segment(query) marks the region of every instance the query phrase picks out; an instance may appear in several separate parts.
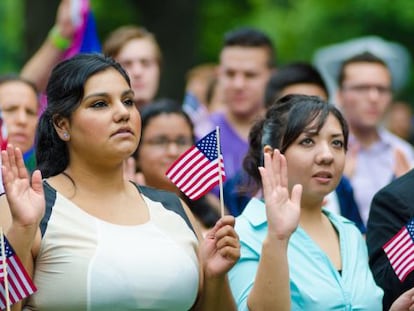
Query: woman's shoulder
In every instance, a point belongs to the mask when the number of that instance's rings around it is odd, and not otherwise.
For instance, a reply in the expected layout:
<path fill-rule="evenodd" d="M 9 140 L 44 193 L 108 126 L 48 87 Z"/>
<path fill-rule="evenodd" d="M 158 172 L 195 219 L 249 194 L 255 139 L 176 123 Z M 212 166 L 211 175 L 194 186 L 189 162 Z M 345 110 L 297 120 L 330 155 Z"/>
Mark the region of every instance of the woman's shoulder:
<path fill-rule="evenodd" d="M 179 215 L 186 223 L 191 230 L 195 232 L 194 228 L 183 206 L 179 197 L 175 193 L 168 191 L 154 188 L 146 186 L 140 185 L 135 184 L 139 192 L 145 197 L 152 201 L 161 203 L 164 208 L 173 212 Z"/>

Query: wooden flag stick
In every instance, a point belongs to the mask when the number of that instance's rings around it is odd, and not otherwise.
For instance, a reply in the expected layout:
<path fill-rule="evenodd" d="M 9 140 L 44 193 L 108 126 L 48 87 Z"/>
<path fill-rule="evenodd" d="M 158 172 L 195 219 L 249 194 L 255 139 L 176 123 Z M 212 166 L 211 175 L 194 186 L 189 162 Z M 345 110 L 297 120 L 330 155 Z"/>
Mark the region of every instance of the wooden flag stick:
<path fill-rule="evenodd" d="M 217 125 L 216 128 L 217 145 L 218 163 L 219 179 L 220 199 L 220 203 L 221 217 L 225 216 L 224 215 L 224 204 L 223 191 L 223 187 L 222 172 L 220 156 L 221 152 L 220 147 L 220 135 L 219 128 Z"/>
<path fill-rule="evenodd" d="M 5 294 L 6 302 L 6 310 L 9 311 L 10 311 L 10 307 L 9 290 L 8 276 L 7 269 L 7 265 L 5 249 L 5 244 L 3 232 L 3 229 L 0 225 L 0 239 L 2 258 L 3 271 L 4 279 Z"/>

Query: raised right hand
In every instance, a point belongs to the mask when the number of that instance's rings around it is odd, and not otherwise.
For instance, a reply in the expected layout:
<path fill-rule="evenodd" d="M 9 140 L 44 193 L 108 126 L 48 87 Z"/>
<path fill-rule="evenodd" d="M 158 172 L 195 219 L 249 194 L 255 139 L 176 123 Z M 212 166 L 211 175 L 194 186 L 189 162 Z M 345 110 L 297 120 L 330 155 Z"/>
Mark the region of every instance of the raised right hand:
<path fill-rule="evenodd" d="M 76 25 L 74 25 L 74 20 L 72 14 L 80 14 L 77 12 L 72 12 L 72 1 L 74 0 L 61 0 L 61 2 L 59 5 L 56 16 L 55 26 L 57 26 L 61 35 L 66 38 L 71 39 L 72 39 L 76 28 Z"/>
<path fill-rule="evenodd" d="M 274 236 L 278 239 L 288 239 L 293 232 L 298 226 L 300 214 L 300 204 L 302 192 L 302 185 L 297 184 L 293 188 L 291 194 L 289 194 L 287 164 L 285 158 L 276 148 L 273 153 L 265 152 L 264 157 L 264 167 L 259 167 L 263 186 L 263 191 L 266 208 L 267 219 L 268 223 L 268 235 Z"/>
<path fill-rule="evenodd" d="M 398 148 L 394 148 L 394 160 L 395 158 L 394 165 L 394 174 L 397 178 L 407 173 L 412 167 L 412 165 L 402 150 Z"/>
<path fill-rule="evenodd" d="M 2 165 L 2 174 L 4 187 L 11 214 L 13 219 L 13 222 L 21 226 L 37 226 L 44 214 L 45 208 L 45 201 L 41 174 L 39 170 L 36 170 L 33 174 L 30 183 L 30 177 L 24 164 L 22 153 L 19 148 L 15 148 L 11 145 L 8 145 L 6 150 L 1 151 Z"/>

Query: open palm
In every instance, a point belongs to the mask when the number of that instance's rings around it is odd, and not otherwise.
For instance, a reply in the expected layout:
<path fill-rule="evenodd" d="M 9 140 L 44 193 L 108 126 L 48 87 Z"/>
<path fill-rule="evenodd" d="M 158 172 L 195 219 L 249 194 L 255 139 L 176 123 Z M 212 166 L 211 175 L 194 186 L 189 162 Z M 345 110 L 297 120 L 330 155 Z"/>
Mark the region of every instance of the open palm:
<path fill-rule="evenodd" d="M 274 234 L 280 239 L 288 238 L 297 227 L 299 222 L 300 210 L 300 203 L 302 192 L 302 185 L 296 185 L 293 187 L 291 195 L 289 195 L 286 159 L 277 149 L 271 154 L 267 152 L 264 155 L 264 167 L 259 168 L 262 180 L 264 197 L 268 224 L 268 234 Z"/>
<path fill-rule="evenodd" d="M 45 202 L 41 175 L 40 171 L 35 171 L 30 182 L 30 177 L 24 164 L 23 157 L 20 149 L 15 148 L 11 145 L 7 145 L 7 150 L 1 152 L 2 166 L 2 174 L 4 187 L 7 199 L 13 219 L 13 221 L 25 226 L 38 224 L 44 213 L 45 207 Z"/>

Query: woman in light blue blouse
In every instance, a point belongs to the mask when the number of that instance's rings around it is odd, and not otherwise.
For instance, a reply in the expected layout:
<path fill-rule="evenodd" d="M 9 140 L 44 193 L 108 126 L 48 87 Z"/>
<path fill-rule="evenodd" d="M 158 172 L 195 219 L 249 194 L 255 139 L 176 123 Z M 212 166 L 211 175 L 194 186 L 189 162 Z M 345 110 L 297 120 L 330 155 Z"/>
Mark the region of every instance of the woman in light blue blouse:
<path fill-rule="evenodd" d="M 262 189 L 264 200 L 252 199 L 236 222 L 236 228 L 241 240 L 241 258 L 229 273 L 233 294 L 240 310 L 381 310 L 383 292 L 376 284 L 369 269 L 366 245 L 356 226 L 347 219 L 322 209 L 324 197 L 336 187 L 342 175 L 348 138 L 348 128 L 340 112 L 333 106 L 316 97 L 300 95 L 290 95 L 282 98 L 269 109 L 265 117 L 252 128 L 249 139 L 250 147 L 243 166 L 251 177 L 256 190 Z M 391 310 L 409 310 L 414 290 L 404 293 Z"/>

